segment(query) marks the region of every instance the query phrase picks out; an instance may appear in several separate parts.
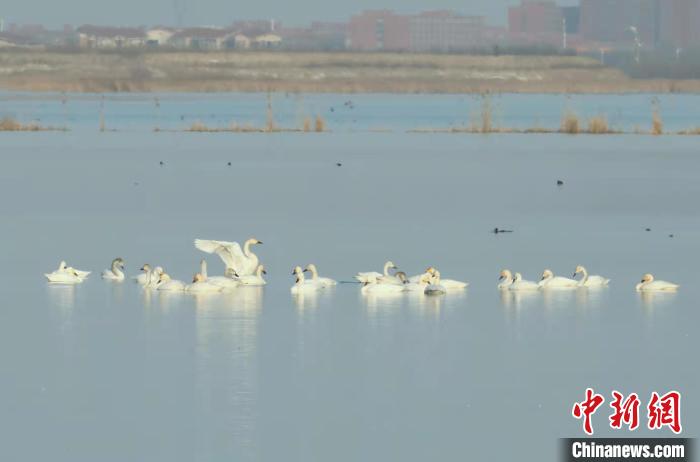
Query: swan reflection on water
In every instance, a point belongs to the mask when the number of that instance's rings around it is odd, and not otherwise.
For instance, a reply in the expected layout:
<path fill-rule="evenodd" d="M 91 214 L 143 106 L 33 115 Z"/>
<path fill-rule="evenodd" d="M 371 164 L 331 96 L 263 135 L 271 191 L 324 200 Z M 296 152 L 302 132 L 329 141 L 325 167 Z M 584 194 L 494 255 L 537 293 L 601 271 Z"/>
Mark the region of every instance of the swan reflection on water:
<path fill-rule="evenodd" d="M 58 307 L 62 310 L 71 310 L 75 307 L 76 297 L 76 289 L 75 285 L 65 285 L 56 284 L 52 285 L 47 285 L 48 295 L 52 304 Z"/>
<path fill-rule="evenodd" d="M 395 311 L 401 308 L 405 295 L 404 293 L 360 293 L 359 296 L 366 309 L 368 315 L 372 318 L 385 315 Z"/>
<path fill-rule="evenodd" d="M 464 305 L 467 295 L 467 290 L 453 290 L 441 295 L 427 295 L 422 292 L 416 291 L 410 291 L 394 293 L 365 293 L 361 294 L 361 299 L 370 317 L 383 316 L 392 314 L 406 308 L 421 315 L 427 315 L 432 316 L 439 315 L 443 308 L 458 305 Z"/>
<path fill-rule="evenodd" d="M 206 292 L 192 293 L 172 291 L 156 291 L 147 289 L 143 290 L 142 299 L 146 307 L 150 306 L 153 297 L 157 297 L 158 305 L 163 308 L 171 308 L 182 304 L 186 304 L 193 300 L 194 306 L 197 310 L 228 310 L 240 313 L 246 313 L 257 314 L 262 308 L 264 291 L 263 287 L 247 286 L 240 286 L 234 290 L 219 292 Z"/>
<path fill-rule="evenodd" d="M 647 313 L 651 313 L 654 309 L 671 305 L 677 296 L 677 292 L 659 292 L 639 291 L 638 295 L 643 307 Z"/>
<path fill-rule="evenodd" d="M 302 312 L 310 310 L 314 310 L 318 308 L 318 292 L 311 291 L 303 292 L 303 291 L 295 294 L 292 294 L 292 298 L 295 306 L 298 312 Z"/>
<path fill-rule="evenodd" d="M 538 291 L 521 291 L 499 290 L 501 304 L 506 308 L 523 309 L 528 306 L 539 305 L 541 302 L 540 298 L 542 294 Z"/>

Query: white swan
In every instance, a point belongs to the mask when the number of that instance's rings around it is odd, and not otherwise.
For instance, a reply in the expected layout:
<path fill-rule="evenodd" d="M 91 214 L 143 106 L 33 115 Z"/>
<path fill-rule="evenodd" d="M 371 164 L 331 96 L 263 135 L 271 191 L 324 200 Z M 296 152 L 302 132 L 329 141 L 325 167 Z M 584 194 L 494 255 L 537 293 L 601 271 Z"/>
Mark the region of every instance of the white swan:
<path fill-rule="evenodd" d="M 333 286 L 337 285 L 337 281 L 330 278 L 324 277 L 319 277 L 318 271 L 315 264 L 308 264 L 304 270 L 304 272 L 311 272 L 311 281 L 314 281 L 321 285 L 325 287 L 329 286 Z"/>
<path fill-rule="evenodd" d="M 45 277 L 46 277 L 49 283 L 58 284 L 77 284 L 82 283 L 85 279 L 80 278 L 76 272 L 68 270 L 64 262 L 62 262 L 58 269 L 50 273 L 45 273 Z"/>
<path fill-rule="evenodd" d="M 160 276 L 164 273 L 164 269 L 159 266 L 150 271 L 149 274 L 148 281 L 144 284 L 143 288 L 150 288 L 154 289 L 157 287 Z"/>
<path fill-rule="evenodd" d="M 77 277 L 82 280 L 86 279 L 91 273 L 90 271 L 81 271 L 76 269 L 72 267 L 69 267 L 65 261 L 61 261 L 58 268 L 54 272 L 49 274 L 54 274 L 59 275 L 57 274 L 63 273 Z"/>
<path fill-rule="evenodd" d="M 579 287 L 600 287 L 609 285 L 610 279 L 597 275 L 589 275 L 585 267 L 580 265 L 576 267 L 573 277 L 575 277 L 580 274 L 583 276 L 581 280 L 579 280 Z"/>
<path fill-rule="evenodd" d="M 498 289 L 508 289 L 512 284 L 514 279 L 512 274 L 510 270 L 505 269 L 500 272 L 499 279 Z"/>
<path fill-rule="evenodd" d="M 424 292 L 427 295 L 443 295 L 447 293 L 447 288 L 441 283 L 440 274 L 436 269 L 430 283 L 425 287 Z"/>
<path fill-rule="evenodd" d="M 66 270 L 70 272 L 74 272 L 80 279 L 85 280 L 91 273 L 91 271 L 84 271 L 78 270 L 72 267 L 67 267 Z"/>
<path fill-rule="evenodd" d="M 512 283 L 507 290 L 516 291 L 535 291 L 541 289 L 538 283 L 531 281 L 523 280 L 522 275 L 516 271 L 514 279 Z"/>
<path fill-rule="evenodd" d="M 305 280 L 304 272 L 300 266 L 296 266 L 293 270 L 292 274 L 296 277 L 295 283 L 290 290 L 292 294 L 296 294 L 308 292 L 313 292 L 318 291 L 323 289 L 324 287 L 319 281 Z"/>
<path fill-rule="evenodd" d="M 402 281 L 403 285 L 404 291 L 409 292 L 415 292 L 424 293 L 425 289 L 430 283 L 431 278 L 428 274 L 418 275 L 420 276 L 416 281 L 412 281 L 408 278 L 404 272 L 399 272 L 395 275 Z"/>
<path fill-rule="evenodd" d="M 110 269 L 107 269 L 102 272 L 102 278 L 106 280 L 121 281 L 125 280 L 124 269 L 124 260 L 121 258 L 117 258 L 112 261 Z"/>
<path fill-rule="evenodd" d="M 182 281 L 176 280 L 172 280 L 170 276 L 167 273 L 163 272 L 159 277 L 157 288 L 158 291 L 182 292 L 186 290 L 186 284 Z"/>
<path fill-rule="evenodd" d="M 644 275 L 639 284 L 638 283 L 635 290 L 645 292 L 660 291 L 676 291 L 680 286 L 676 284 L 664 281 L 656 281 L 653 275 L 648 273 Z"/>
<path fill-rule="evenodd" d="M 185 287 L 185 291 L 192 293 L 209 293 L 218 292 L 222 291 L 222 288 L 213 284 L 208 283 L 200 273 L 196 273 L 193 279 L 193 282 Z"/>
<path fill-rule="evenodd" d="M 139 270 L 143 272 L 137 276 L 133 278 L 137 283 L 143 286 L 147 284 L 148 283 L 150 278 L 150 274 L 152 270 L 151 266 L 148 264 L 144 264 Z"/>
<path fill-rule="evenodd" d="M 389 261 L 384 264 L 384 270 L 383 274 L 376 272 L 360 272 L 355 275 L 355 279 L 360 282 L 366 284 L 371 284 L 376 282 L 384 277 L 391 277 L 390 270 L 393 269 L 397 269 L 397 266 L 393 262 Z"/>
<path fill-rule="evenodd" d="M 263 275 L 268 273 L 265 270 L 263 265 L 259 265 L 255 273 L 251 275 L 239 276 L 238 280 L 242 285 L 253 286 L 261 286 L 266 285 L 266 281 L 263 279 Z"/>
<path fill-rule="evenodd" d="M 561 289 L 574 288 L 579 286 L 579 282 L 573 279 L 562 277 L 557 276 L 555 277 L 552 271 L 546 268 L 543 273 L 539 285 L 541 288 L 552 289 Z"/>
<path fill-rule="evenodd" d="M 424 273 L 416 275 L 410 277 L 409 280 L 412 283 L 419 283 L 422 281 L 426 281 L 432 278 L 433 273 L 436 269 L 432 267 L 430 267 L 426 269 Z"/>
<path fill-rule="evenodd" d="M 228 269 L 232 269 L 240 276 L 245 276 L 254 274 L 259 264 L 259 258 L 249 249 L 253 245 L 261 244 L 263 243 L 254 237 L 245 241 L 243 250 L 237 242 L 232 242 L 196 239 L 194 242 L 196 248 L 207 253 L 216 254 L 220 257 Z"/>
<path fill-rule="evenodd" d="M 233 269 L 229 268 L 226 269 L 226 276 L 217 276 L 209 277 L 207 270 L 207 263 L 205 259 L 200 260 L 200 273 L 203 277 L 205 281 L 209 283 L 220 287 L 223 289 L 233 289 L 237 287 L 241 284 L 239 280 L 235 278 L 236 274 Z"/>
<path fill-rule="evenodd" d="M 403 284 L 398 285 L 394 284 L 383 284 L 374 282 L 376 283 L 367 283 L 361 288 L 361 293 L 366 294 L 397 294 L 401 293 L 405 291 L 405 285 Z"/>
<path fill-rule="evenodd" d="M 439 271 L 433 268 L 432 274 L 434 278 L 437 278 L 443 288 L 447 290 L 465 289 L 469 284 L 466 282 L 459 281 L 448 279 L 442 279 Z"/>

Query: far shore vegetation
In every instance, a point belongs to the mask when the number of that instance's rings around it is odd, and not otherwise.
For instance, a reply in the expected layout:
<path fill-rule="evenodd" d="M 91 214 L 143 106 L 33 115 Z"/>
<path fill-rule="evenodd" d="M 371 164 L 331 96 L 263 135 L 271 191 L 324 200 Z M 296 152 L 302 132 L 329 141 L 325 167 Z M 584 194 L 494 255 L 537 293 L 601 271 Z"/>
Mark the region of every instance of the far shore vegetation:
<path fill-rule="evenodd" d="M 464 94 L 501 93 L 623 93 L 646 92 L 653 93 L 700 92 L 700 78 L 669 78 L 677 75 L 645 70 L 648 63 L 663 67 L 650 59 L 641 63 L 639 70 L 604 66 L 597 58 L 562 54 L 504 54 L 508 49 L 491 54 L 439 54 L 324 52 L 271 52 L 256 51 L 234 52 L 81 52 L 25 50 L 4 51 L 0 52 L 0 90 L 103 93 L 132 92 L 282 92 L 305 93 L 441 93 Z M 640 75 L 650 78 L 634 78 Z"/>

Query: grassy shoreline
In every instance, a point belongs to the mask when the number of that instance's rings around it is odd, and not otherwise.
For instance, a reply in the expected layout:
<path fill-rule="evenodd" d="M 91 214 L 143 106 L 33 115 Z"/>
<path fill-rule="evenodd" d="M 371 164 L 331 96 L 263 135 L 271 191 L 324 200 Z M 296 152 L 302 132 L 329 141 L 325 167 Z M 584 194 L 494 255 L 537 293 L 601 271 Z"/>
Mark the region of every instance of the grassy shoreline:
<path fill-rule="evenodd" d="M 311 93 L 413 93 L 438 94 L 529 93 L 601 94 L 612 93 L 700 93 L 700 80 L 645 80 L 631 79 L 617 69 L 603 67 L 595 60 L 586 57 L 564 56 L 485 56 L 381 53 L 304 53 L 254 52 L 225 53 L 221 52 L 117 53 L 72 53 L 33 51 L 0 52 L 0 90 L 16 91 L 73 92 L 81 93 L 130 92 L 272 92 Z"/>

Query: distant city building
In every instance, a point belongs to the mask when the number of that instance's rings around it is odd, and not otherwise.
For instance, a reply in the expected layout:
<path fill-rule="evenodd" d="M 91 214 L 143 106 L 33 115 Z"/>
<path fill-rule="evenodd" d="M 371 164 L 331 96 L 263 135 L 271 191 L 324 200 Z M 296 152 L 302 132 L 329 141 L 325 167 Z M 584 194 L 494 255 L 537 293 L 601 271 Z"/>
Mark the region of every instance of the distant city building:
<path fill-rule="evenodd" d="M 700 47 L 700 0 L 674 0 L 671 2 L 665 2 L 661 4 L 660 13 L 660 31 L 659 40 L 661 45 L 684 49 L 695 47 Z"/>
<path fill-rule="evenodd" d="M 463 16 L 450 11 L 429 11 L 414 15 L 400 15 L 388 10 L 364 11 L 352 18 L 348 27 L 348 47 L 353 50 L 366 51 L 378 50 L 391 51 L 436 52 L 462 51 L 483 46 L 494 35 L 492 29 L 487 27 L 484 18 L 479 16 Z"/>
<path fill-rule="evenodd" d="M 175 30 L 169 28 L 163 27 L 158 27 L 150 29 L 146 32 L 146 45 L 152 47 L 167 46 L 172 37 L 175 33 Z"/>
<path fill-rule="evenodd" d="M 348 44 L 350 49 L 361 51 L 375 51 L 379 50 L 396 51 L 407 51 L 410 47 L 410 34 L 409 17 L 397 14 L 389 10 L 373 10 L 364 12 L 351 18 L 348 29 Z"/>
<path fill-rule="evenodd" d="M 449 11 L 430 11 L 409 18 L 410 51 L 421 52 L 430 52 L 435 51 L 439 52 L 460 51 L 476 48 L 485 45 L 486 29 L 485 18 L 480 16 L 462 16 Z"/>
<path fill-rule="evenodd" d="M 84 48 L 113 49 L 144 47 L 146 41 L 146 34 L 141 28 L 113 27 L 109 27 L 86 25 L 79 27 L 76 31 L 79 37 L 79 47 Z"/>
<path fill-rule="evenodd" d="M 521 5 L 508 8 L 508 26 L 511 42 L 518 44 L 546 44 L 558 46 L 563 46 L 564 20 L 564 11 L 554 1 L 534 0 L 522 0 Z"/>
<path fill-rule="evenodd" d="M 170 39 L 169 44 L 174 47 L 180 49 L 187 49 L 204 51 L 228 49 L 235 49 L 235 40 L 236 32 L 230 29 L 207 27 L 198 27 L 194 28 L 188 28 L 180 30 L 174 33 Z"/>
<path fill-rule="evenodd" d="M 282 43 L 282 39 L 278 34 L 268 33 L 255 37 L 252 43 L 255 48 L 260 49 L 275 49 L 280 48 Z"/>
<path fill-rule="evenodd" d="M 568 6 L 566 7 L 561 7 L 561 11 L 565 22 L 566 29 L 566 33 L 570 35 L 578 34 L 580 27 L 580 6 Z"/>
<path fill-rule="evenodd" d="M 21 35 L 15 33 L 7 32 L 0 32 L 0 49 L 5 48 L 32 48 L 37 46 L 37 42 L 31 38 Z"/>

